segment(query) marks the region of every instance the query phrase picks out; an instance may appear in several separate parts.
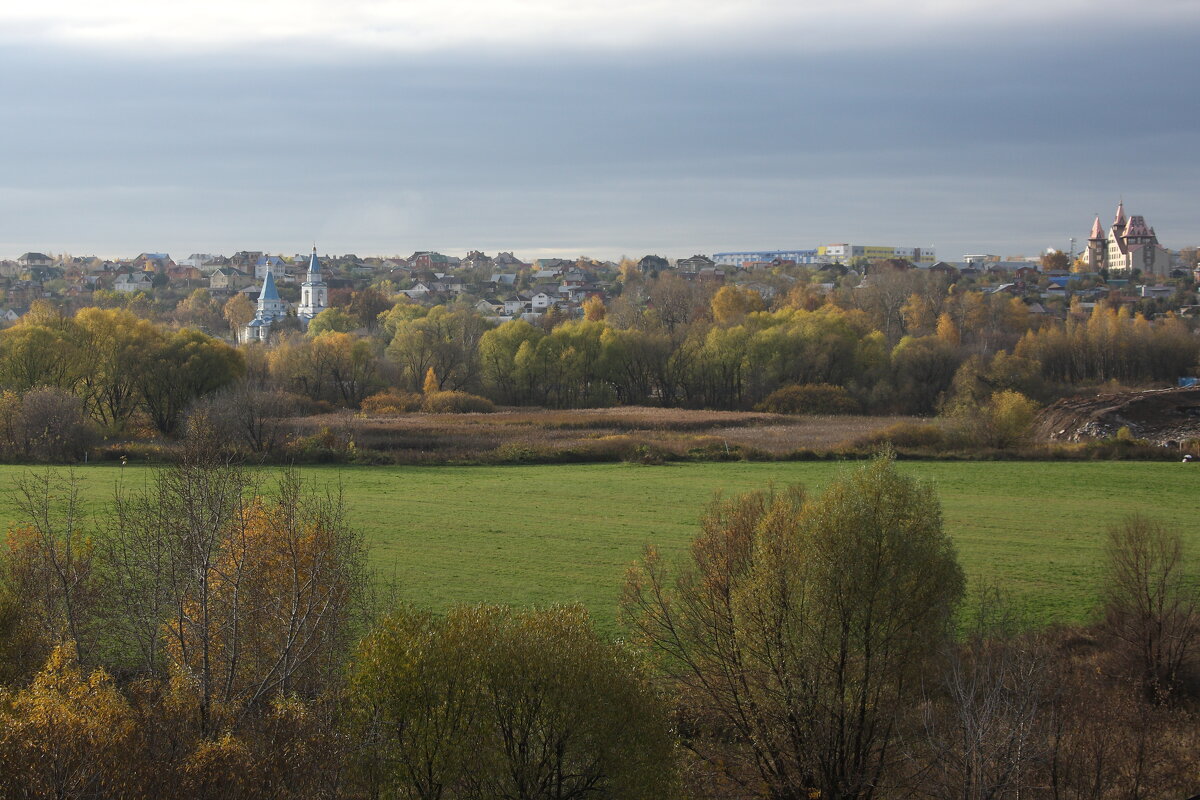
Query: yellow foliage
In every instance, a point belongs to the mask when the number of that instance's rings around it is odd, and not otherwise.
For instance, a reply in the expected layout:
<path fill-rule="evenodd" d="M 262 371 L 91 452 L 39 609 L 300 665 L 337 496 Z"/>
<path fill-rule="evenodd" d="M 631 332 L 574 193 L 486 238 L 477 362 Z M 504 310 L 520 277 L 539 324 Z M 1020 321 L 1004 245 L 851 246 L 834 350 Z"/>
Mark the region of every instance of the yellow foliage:
<path fill-rule="evenodd" d="M 0 790 L 0 796 L 77 798 L 99 796 L 123 796 L 136 771 L 134 767 L 136 726 L 132 711 L 105 671 L 98 669 L 86 676 L 78 663 L 73 642 L 57 647 L 28 688 L 0 698 Z"/>
<path fill-rule="evenodd" d="M 597 296 L 593 295 L 585 300 L 582 305 L 585 319 L 590 322 L 598 322 L 603 320 L 606 314 L 606 309 L 602 300 Z"/>
<path fill-rule="evenodd" d="M 938 338 L 950 345 L 957 346 L 960 344 L 960 336 L 958 328 L 951 317 L 948 313 L 943 313 L 938 317 L 936 334 Z"/>
<path fill-rule="evenodd" d="M 431 365 L 428 369 L 425 375 L 422 390 L 424 394 L 428 395 L 440 391 L 440 385 L 437 376 L 433 367 Z"/>
<path fill-rule="evenodd" d="M 766 309 L 760 294 L 752 289 L 744 289 L 732 286 L 722 286 L 713 296 L 711 302 L 711 308 L 714 320 L 720 325 L 725 326 L 735 324 L 747 314 Z"/>
<path fill-rule="evenodd" d="M 227 719 L 247 705 L 276 691 L 288 691 L 310 671 L 327 666 L 317 662 L 324 646 L 322 636 L 345 606 L 351 588 L 344 567 L 344 530 L 320 517 L 309 519 L 295 502 L 268 503 L 257 497 L 242 509 L 223 539 L 206 582 L 193 587 L 185 594 L 178 613 L 164 625 L 167 654 L 176 677 L 171 688 L 181 692 L 201 691 L 200 676 L 210 675 L 210 717 L 215 720 Z"/>

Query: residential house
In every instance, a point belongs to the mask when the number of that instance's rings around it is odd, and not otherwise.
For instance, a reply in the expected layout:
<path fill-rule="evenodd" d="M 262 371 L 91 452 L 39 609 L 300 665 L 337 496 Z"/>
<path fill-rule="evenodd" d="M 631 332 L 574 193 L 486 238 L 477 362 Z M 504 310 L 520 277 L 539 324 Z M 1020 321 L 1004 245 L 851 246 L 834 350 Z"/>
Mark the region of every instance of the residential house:
<path fill-rule="evenodd" d="M 638 261 L 638 269 L 644 274 L 652 274 L 656 275 L 661 272 L 670 268 L 670 265 L 666 258 L 655 255 L 647 255 Z"/>
<path fill-rule="evenodd" d="M 715 267 L 716 263 L 711 259 L 704 255 L 694 255 L 686 259 L 681 259 L 676 262 L 676 269 L 682 272 L 698 272 L 703 269 Z"/>
<path fill-rule="evenodd" d="M 503 314 L 508 315 L 515 316 L 524 314 L 529 312 L 533 309 L 531 299 L 528 295 L 518 294 L 503 301 Z"/>
<path fill-rule="evenodd" d="M 513 252 L 501 252 L 492 260 L 494 267 L 499 268 L 518 269 L 529 266 L 514 256 Z"/>
<path fill-rule="evenodd" d="M 254 280 L 252 276 L 234 267 L 222 267 L 213 271 L 209 277 L 209 288 L 215 291 L 235 291 L 253 284 Z"/>
<path fill-rule="evenodd" d="M 18 257 L 17 262 L 18 266 L 22 269 L 27 269 L 35 267 L 50 267 L 54 262 L 50 256 L 39 252 L 27 252 Z"/>
<path fill-rule="evenodd" d="M 487 316 L 491 316 L 503 314 L 505 310 L 505 302 L 492 298 L 486 298 L 478 301 L 474 307 L 476 311 Z"/>
<path fill-rule="evenodd" d="M 557 304 L 559 297 L 557 291 L 553 292 L 548 292 L 544 290 L 540 290 L 533 293 L 530 297 L 530 305 L 531 311 L 536 312 L 543 311 Z"/>
<path fill-rule="evenodd" d="M 289 263 L 280 256 L 274 256 L 263 254 L 255 262 L 253 276 L 255 281 L 260 282 L 264 280 L 268 269 L 272 272 L 273 278 L 277 280 L 282 278 Z"/>
<path fill-rule="evenodd" d="M 256 266 L 264 254 L 262 251 L 239 251 L 229 258 L 229 265 L 237 268 L 248 274 L 253 274 Z"/>
<path fill-rule="evenodd" d="M 175 265 L 168 253 L 141 253 L 134 258 L 132 263 L 135 267 L 144 271 L 162 274 Z"/>
<path fill-rule="evenodd" d="M 443 254 L 432 251 L 417 251 L 407 260 L 411 268 L 421 270 L 443 270 L 447 269 L 453 265 L 450 258 Z"/>
<path fill-rule="evenodd" d="M 470 251 L 461 261 L 460 266 L 464 269 L 491 269 L 493 266 L 493 259 L 480 251 Z"/>
<path fill-rule="evenodd" d="M 113 290 L 117 292 L 130 293 L 142 291 L 150 291 L 152 288 L 152 281 L 150 276 L 144 272 L 128 272 L 118 275 L 113 285 Z"/>

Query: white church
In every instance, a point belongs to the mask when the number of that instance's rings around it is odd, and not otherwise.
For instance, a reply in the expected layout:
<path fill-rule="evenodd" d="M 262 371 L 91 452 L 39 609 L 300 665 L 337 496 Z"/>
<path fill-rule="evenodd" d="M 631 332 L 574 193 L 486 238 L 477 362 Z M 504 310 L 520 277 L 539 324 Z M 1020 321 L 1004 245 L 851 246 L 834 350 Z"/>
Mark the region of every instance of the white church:
<path fill-rule="evenodd" d="M 267 267 L 258 299 L 255 317 L 242 330 L 238 338 L 241 343 L 269 340 L 272 324 L 288 316 L 288 304 L 281 299 L 276 288 L 272 269 Z M 322 275 L 315 245 L 310 258 L 305 281 L 301 286 L 301 298 L 295 315 L 305 329 L 311 320 L 328 306 L 328 289 Z"/>

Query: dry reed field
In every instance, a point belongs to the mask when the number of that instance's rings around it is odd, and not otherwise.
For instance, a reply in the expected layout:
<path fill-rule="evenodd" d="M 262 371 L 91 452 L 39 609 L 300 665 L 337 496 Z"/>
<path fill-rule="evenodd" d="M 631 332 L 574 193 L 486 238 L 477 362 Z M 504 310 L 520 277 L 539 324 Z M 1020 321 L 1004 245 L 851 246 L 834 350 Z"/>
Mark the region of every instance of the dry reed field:
<path fill-rule="evenodd" d="M 407 461 L 478 459 L 499 461 L 547 458 L 566 455 L 576 460 L 612 460 L 625 457 L 630 449 L 647 448 L 669 458 L 699 455 L 780 458 L 799 451 L 825 452 L 848 447 L 853 441 L 897 423 L 918 421 L 918 418 L 897 416 L 792 416 L 753 412 L 711 411 L 639 407 L 572 410 L 509 409 L 491 413 L 440 414 L 418 413 L 371 417 L 345 412 L 297 418 L 290 422 L 292 436 L 323 438 L 333 447 L 349 446 L 396 455 Z"/>

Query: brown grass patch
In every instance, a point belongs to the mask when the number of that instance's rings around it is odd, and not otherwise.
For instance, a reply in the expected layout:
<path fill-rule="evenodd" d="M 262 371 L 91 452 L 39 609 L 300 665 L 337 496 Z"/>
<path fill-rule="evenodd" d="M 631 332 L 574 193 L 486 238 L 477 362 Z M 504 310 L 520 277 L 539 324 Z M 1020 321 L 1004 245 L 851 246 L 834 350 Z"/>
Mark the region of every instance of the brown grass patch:
<path fill-rule="evenodd" d="M 512 460 L 504 454 L 525 454 L 531 459 L 554 460 L 556 453 L 580 460 L 611 460 L 625 457 L 630 449 L 656 449 L 675 457 L 783 457 L 798 451 L 825 452 L 844 448 L 851 442 L 895 424 L 916 419 L 907 417 L 835 416 L 793 416 L 756 412 L 736 412 L 636 407 L 573 410 L 509 409 L 489 414 L 445 414 L 417 413 L 368 417 L 347 412 L 297 418 L 291 421 L 293 438 L 318 436 L 327 431 L 326 440 L 348 447 L 391 453 L 405 461 L 450 460 Z"/>

